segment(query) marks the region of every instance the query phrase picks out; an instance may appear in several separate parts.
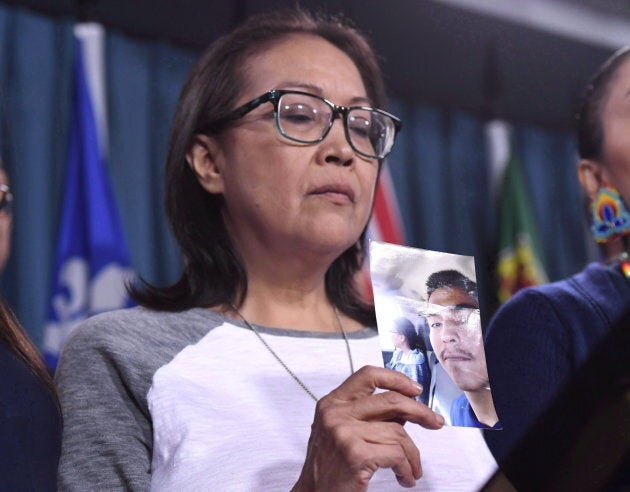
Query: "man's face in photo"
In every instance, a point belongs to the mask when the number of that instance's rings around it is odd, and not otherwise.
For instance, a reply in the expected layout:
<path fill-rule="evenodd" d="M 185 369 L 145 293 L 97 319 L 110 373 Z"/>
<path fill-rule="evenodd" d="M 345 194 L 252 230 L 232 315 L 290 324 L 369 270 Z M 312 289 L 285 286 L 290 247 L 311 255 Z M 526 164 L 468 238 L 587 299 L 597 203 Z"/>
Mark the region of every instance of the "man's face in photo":
<path fill-rule="evenodd" d="M 474 391 L 485 389 L 489 386 L 482 336 L 478 301 L 472 296 L 459 287 L 442 287 L 433 291 L 430 297 L 427 317 L 430 329 L 430 338 L 432 346 L 439 362 L 444 368 L 456 385 L 463 391 Z"/>

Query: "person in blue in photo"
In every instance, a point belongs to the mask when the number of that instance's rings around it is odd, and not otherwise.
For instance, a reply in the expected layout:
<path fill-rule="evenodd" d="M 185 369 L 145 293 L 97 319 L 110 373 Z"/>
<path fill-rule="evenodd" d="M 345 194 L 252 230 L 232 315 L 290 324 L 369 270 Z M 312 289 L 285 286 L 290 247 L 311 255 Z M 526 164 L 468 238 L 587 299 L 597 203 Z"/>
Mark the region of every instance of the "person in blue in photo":
<path fill-rule="evenodd" d="M 458 426 L 499 429 L 501 428 L 494 406 L 491 395 L 482 336 L 477 286 L 475 282 L 456 270 L 441 270 L 430 275 L 426 283 L 429 304 L 427 314 L 430 330 L 430 341 L 438 361 L 452 380 L 463 392 L 451 405 L 451 425 Z"/>
<path fill-rule="evenodd" d="M 385 367 L 401 372 L 421 385 L 423 389 L 422 393 L 414 398 L 426 404 L 428 403 L 429 392 L 430 374 L 427 361 L 426 350 L 422 337 L 412 322 L 408 319 L 404 317 L 400 317 L 393 320 L 390 327 L 392 342 L 395 348 L 391 358 Z"/>

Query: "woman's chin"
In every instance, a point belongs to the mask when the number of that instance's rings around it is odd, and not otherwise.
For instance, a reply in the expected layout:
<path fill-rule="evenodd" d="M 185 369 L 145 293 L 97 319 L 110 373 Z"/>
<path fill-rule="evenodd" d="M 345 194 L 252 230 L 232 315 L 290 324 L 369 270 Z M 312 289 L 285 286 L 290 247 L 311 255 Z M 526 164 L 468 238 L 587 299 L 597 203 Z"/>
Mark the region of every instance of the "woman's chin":
<path fill-rule="evenodd" d="M 308 244 L 303 246 L 305 251 L 304 252 L 308 251 L 326 258 L 334 260 L 342 254 L 349 248 L 355 244 L 358 239 L 358 236 L 352 235 L 348 235 L 346 230 L 346 234 L 335 234 L 329 230 L 309 237 Z"/>

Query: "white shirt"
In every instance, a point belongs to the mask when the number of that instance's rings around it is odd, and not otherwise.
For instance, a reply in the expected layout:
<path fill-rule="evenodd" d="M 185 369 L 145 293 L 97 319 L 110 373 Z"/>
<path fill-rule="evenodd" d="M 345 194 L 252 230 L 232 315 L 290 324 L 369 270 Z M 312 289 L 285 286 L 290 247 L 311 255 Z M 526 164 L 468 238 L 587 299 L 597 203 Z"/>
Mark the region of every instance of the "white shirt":
<path fill-rule="evenodd" d="M 250 330 L 225 323 L 213 329 L 196 344 L 188 346 L 155 373 L 148 397 L 154 432 L 151 490 L 171 490 L 288 491 L 298 479 L 304 461 L 316 403 L 294 380 Z M 428 430 L 409 422 L 405 428 L 420 450 L 424 476 L 417 483 L 416 490 L 465 491 L 479 489 L 497 468 L 479 429 L 445 427 L 438 431 Z M 261 329 L 262 335 L 276 353 L 317 397 L 325 396 L 351 374 L 344 340 L 337 335 L 297 332 L 293 330 Z M 377 333 L 373 337 L 349 339 L 355 369 L 365 365 L 383 366 Z M 371 480 L 369 490 L 401 490 L 391 470 L 379 470 Z"/>

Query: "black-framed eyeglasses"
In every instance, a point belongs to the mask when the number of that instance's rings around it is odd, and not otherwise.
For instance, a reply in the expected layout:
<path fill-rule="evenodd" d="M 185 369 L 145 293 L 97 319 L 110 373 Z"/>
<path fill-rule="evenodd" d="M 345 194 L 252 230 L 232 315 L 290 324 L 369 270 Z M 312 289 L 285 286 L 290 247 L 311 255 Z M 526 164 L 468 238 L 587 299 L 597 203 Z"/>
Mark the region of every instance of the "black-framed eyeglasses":
<path fill-rule="evenodd" d="M 271 90 L 236 109 L 210 126 L 212 131 L 220 131 L 225 125 L 242 117 L 262 104 L 269 102 L 273 104 L 276 127 L 282 136 L 296 142 L 310 144 L 319 142 L 326 138 L 336 118 L 342 117 L 346 139 L 354 151 L 367 158 L 384 159 L 392 149 L 397 132 L 402 128 L 401 120 L 388 112 L 375 108 L 360 106 L 339 106 L 320 96 L 296 90 Z"/>
<path fill-rule="evenodd" d="M 11 212 L 11 204 L 13 200 L 13 195 L 11 191 L 9 186 L 5 184 L 0 184 L 0 211 L 6 211 Z"/>

